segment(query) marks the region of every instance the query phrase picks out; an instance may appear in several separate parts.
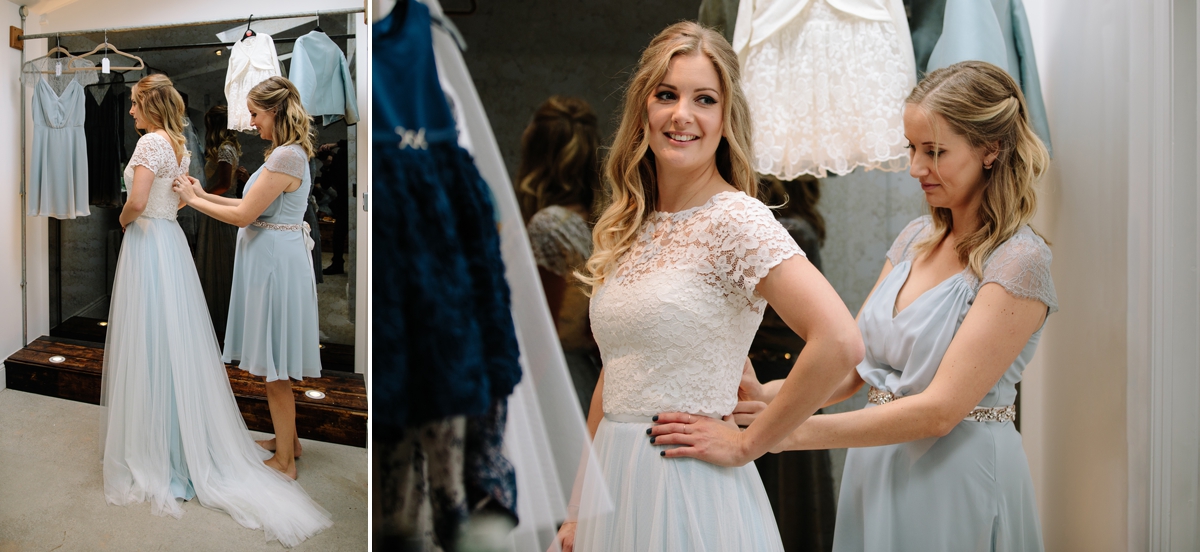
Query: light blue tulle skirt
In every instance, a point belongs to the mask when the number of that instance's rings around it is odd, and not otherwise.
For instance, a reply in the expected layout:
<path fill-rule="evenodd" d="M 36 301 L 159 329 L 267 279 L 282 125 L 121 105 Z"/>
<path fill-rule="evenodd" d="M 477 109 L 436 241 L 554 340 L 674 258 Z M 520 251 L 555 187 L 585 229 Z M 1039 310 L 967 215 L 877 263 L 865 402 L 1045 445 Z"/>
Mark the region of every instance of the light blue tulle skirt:
<path fill-rule="evenodd" d="M 598 506 L 585 490 L 581 501 L 574 549 L 580 552 L 626 551 L 631 552 L 766 552 L 783 550 L 780 536 L 769 501 L 756 468 L 752 463 L 734 468 L 718 466 L 694 459 L 660 457 L 661 447 L 651 445 L 646 431 L 653 424 L 617 422 L 606 419 L 600 423 L 594 441 L 594 451 L 615 509 L 611 513 L 595 516 L 588 514 Z"/>
<path fill-rule="evenodd" d="M 332 525 L 329 515 L 298 484 L 262 462 L 272 455 L 254 443 L 237 406 L 206 307 L 205 299 L 183 232 L 174 220 L 142 218 L 130 223 L 124 236 L 113 288 L 103 364 L 101 443 L 103 447 L 104 495 L 110 504 L 124 505 L 148 501 L 154 514 L 181 517 L 181 501 L 195 496 L 203 506 L 224 511 L 245 527 L 264 530 L 267 540 L 277 539 L 286 546 L 293 546 Z"/>

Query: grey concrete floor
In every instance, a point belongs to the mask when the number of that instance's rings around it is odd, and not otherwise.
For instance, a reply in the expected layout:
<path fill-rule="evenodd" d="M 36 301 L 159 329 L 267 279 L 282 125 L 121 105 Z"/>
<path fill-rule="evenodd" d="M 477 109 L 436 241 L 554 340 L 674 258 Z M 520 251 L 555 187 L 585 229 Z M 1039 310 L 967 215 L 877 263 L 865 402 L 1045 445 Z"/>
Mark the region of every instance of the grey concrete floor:
<path fill-rule="evenodd" d="M 7 389 L 0 391 L 0 552 L 53 551 L 244 551 L 284 549 L 277 541 L 266 543 L 263 532 L 244 528 L 224 513 L 202 507 L 195 500 L 185 503 L 183 519 L 151 515 L 148 503 L 124 507 L 107 505 L 104 498 L 98 432 L 100 407 Z M 293 549 L 299 551 L 362 551 L 367 549 L 367 450 L 303 439 L 304 455 L 298 462 L 300 482 L 311 497 L 331 513 L 335 525 Z"/>

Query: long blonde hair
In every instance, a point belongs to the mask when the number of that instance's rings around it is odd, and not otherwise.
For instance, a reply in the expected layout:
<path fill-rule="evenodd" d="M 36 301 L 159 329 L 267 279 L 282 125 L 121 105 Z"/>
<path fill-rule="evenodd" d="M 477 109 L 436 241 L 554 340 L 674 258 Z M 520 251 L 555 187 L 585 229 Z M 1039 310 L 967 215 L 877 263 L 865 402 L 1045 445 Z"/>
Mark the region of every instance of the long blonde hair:
<path fill-rule="evenodd" d="M 523 216 L 527 222 L 537 211 L 549 206 L 580 204 L 590 213 L 595 192 L 599 187 L 599 135 L 597 127 L 597 115 L 584 99 L 556 95 L 549 98 L 540 106 L 522 136 L 520 165 L 517 174 L 517 189 Z"/>
<path fill-rule="evenodd" d="M 140 79 L 133 88 L 132 94 L 133 100 L 137 102 L 141 117 L 155 127 L 163 129 L 166 133 L 177 157 L 182 158 L 187 152 L 186 138 L 183 133 L 185 109 L 182 98 L 167 76 L 160 74 L 151 74 Z"/>
<path fill-rule="evenodd" d="M 302 105 L 298 89 L 288 80 L 279 76 L 273 76 L 253 87 L 248 94 L 248 99 L 261 109 L 273 112 L 275 117 L 273 130 L 272 143 L 264 153 L 267 158 L 275 148 L 293 144 L 300 144 L 308 157 L 314 157 L 316 150 L 316 137 L 311 118 Z"/>
<path fill-rule="evenodd" d="M 994 250 L 1010 238 L 1033 218 L 1037 207 L 1037 191 L 1035 185 L 1049 164 L 1049 154 L 1029 123 L 1026 103 L 1020 88 L 1007 72 L 989 63 L 978 61 L 965 61 L 929 73 L 910 94 L 906 102 L 923 108 L 928 114 L 939 114 L 952 131 L 966 138 L 973 147 L 989 150 L 998 143 L 997 156 L 990 168 L 985 168 L 982 200 L 977 214 L 979 228 L 967 235 L 960 237 L 955 247 L 959 259 L 978 277 L 982 277 L 983 263 Z M 953 230 L 952 214 L 949 208 L 931 208 L 933 231 L 914 245 L 914 251 L 919 254 L 929 252 Z"/>
<path fill-rule="evenodd" d="M 593 229 L 594 252 L 586 264 L 587 274 L 577 274 L 581 281 L 596 289 L 615 268 L 617 261 L 631 246 L 641 225 L 656 203 L 657 191 L 655 158 L 647 139 L 649 128 L 647 101 L 665 77 L 671 60 L 676 56 L 698 54 L 704 55 L 712 62 L 721 82 L 722 108 L 722 138 L 715 155 L 718 172 L 730 185 L 752 197 L 758 196 L 758 182 L 751 165 L 751 122 L 748 104 L 740 85 L 740 73 L 737 56 L 725 38 L 717 32 L 693 22 L 686 21 L 671 25 L 654 37 L 642 54 L 637 67 L 625 90 L 623 115 L 605 163 L 605 184 L 610 194 L 609 203 Z"/>

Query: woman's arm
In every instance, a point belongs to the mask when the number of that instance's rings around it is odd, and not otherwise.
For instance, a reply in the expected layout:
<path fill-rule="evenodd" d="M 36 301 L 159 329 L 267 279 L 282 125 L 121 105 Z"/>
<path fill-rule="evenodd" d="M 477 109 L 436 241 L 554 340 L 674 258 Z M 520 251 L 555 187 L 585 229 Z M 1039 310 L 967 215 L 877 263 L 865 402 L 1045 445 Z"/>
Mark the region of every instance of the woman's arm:
<path fill-rule="evenodd" d="M 676 444 L 685 446 L 663 451 L 665 457 L 695 457 L 720 465 L 743 465 L 773 448 L 815 412 L 862 359 L 864 348 L 858 328 L 838 295 L 815 267 L 803 256 L 794 256 L 774 267 L 758 285 L 757 290 L 772 306 L 781 317 L 806 343 L 789 375 L 780 386 L 773 400 L 745 431 L 739 432 L 733 425 L 713 420 L 698 424 L 703 416 L 675 413 L 659 415 L 652 431 L 656 444 Z M 713 430 L 706 433 L 696 433 L 697 426 Z"/>
<path fill-rule="evenodd" d="M 814 416 L 779 445 L 776 449 L 797 450 L 878 446 L 946 435 L 973 410 L 1005 373 L 1043 322 L 1047 313 L 1047 306 L 1039 300 L 1016 298 L 995 282 L 982 287 L 946 352 L 930 385 L 923 392 L 882 405 L 846 413 Z"/>
<path fill-rule="evenodd" d="M 227 201 L 216 201 L 217 196 L 209 194 L 197 195 L 193 182 L 182 177 L 175 181 L 174 189 L 188 204 L 209 216 L 221 221 L 241 227 L 245 227 L 255 221 L 262 213 L 282 192 L 298 190 L 301 180 L 293 176 L 268 170 L 263 170 L 257 181 L 244 198 L 231 205 L 228 198 L 220 198 Z"/>
<path fill-rule="evenodd" d="M 231 164 L 225 161 L 219 161 L 213 178 L 209 180 L 210 187 L 204 191 L 210 195 L 220 196 L 227 192 L 232 186 L 234 179 L 235 167 Z"/>
<path fill-rule="evenodd" d="M 587 417 L 587 424 L 589 435 L 593 438 L 604 415 L 603 406 L 604 369 L 602 366 L 598 379 L 592 398 L 591 398 L 589 411 Z"/>
<path fill-rule="evenodd" d="M 150 191 L 155 175 L 152 170 L 142 165 L 135 165 L 134 170 L 134 175 L 128 198 L 119 217 L 119 223 L 123 229 L 140 216 L 146 207 Z"/>

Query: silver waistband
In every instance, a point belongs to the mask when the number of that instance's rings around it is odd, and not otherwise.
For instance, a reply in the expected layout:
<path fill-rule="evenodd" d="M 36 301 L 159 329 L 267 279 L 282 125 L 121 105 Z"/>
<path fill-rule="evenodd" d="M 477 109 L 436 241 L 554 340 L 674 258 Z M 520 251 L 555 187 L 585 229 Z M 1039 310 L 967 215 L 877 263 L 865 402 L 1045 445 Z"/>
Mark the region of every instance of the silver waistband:
<path fill-rule="evenodd" d="M 604 418 L 609 421 L 620 423 L 653 423 L 653 417 L 634 414 L 625 414 L 605 413 Z M 719 419 L 716 415 L 711 416 L 706 414 L 695 414 L 695 416 L 707 416 L 715 419 Z"/>
<path fill-rule="evenodd" d="M 965 417 L 963 421 L 990 422 L 1010 422 L 1016 420 L 1016 405 L 1011 405 L 995 407 L 976 407 Z M 891 392 L 871 387 L 868 392 L 868 402 L 878 405 L 889 403 L 898 398 Z"/>
<path fill-rule="evenodd" d="M 259 221 L 255 221 L 250 224 L 260 228 L 283 231 L 303 231 L 304 228 L 303 224 L 283 224 Z"/>

